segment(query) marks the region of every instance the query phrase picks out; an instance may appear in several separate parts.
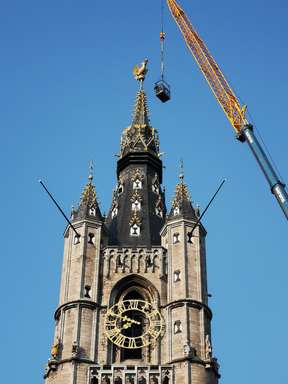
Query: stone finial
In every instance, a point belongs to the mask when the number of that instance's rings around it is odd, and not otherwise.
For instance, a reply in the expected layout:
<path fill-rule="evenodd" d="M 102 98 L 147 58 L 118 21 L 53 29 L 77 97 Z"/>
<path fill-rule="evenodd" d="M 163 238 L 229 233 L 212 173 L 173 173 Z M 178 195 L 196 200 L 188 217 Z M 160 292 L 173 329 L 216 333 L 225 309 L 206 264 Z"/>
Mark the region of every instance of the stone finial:
<path fill-rule="evenodd" d="M 180 161 L 180 167 L 179 178 L 181 183 L 183 183 L 184 177 L 184 163 L 182 158 Z"/>
<path fill-rule="evenodd" d="M 89 172 L 88 179 L 91 183 L 92 182 L 94 175 L 94 165 L 92 159 L 89 164 Z"/>

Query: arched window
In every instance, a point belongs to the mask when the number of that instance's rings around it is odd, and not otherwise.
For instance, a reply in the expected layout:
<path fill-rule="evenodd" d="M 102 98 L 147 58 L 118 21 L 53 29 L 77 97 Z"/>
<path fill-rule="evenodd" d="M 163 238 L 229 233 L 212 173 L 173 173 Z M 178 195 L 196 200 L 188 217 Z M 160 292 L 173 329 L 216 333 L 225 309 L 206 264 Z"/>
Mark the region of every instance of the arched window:
<path fill-rule="evenodd" d="M 163 384 L 169 384 L 169 377 L 167 376 L 165 376 L 163 380 Z"/>
<path fill-rule="evenodd" d="M 88 243 L 91 244 L 95 244 L 95 235 L 93 233 L 89 233 L 88 236 Z"/>
<path fill-rule="evenodd" d="M 174 334 L 181 333 L 182 331 L 182 324 L 180 320 L 178 320 L 174 322 Z"/>
<path fill-rule="evenodd" d="M 162 207 L 156 207 L 156 215 L 162 218 L 163 216 L 163 212 L 161 208 Z"/>
<path fill-rule="evenodd" d="M 136 200 L 132 202 L 132 210 L 139 211 L 141 210 L 141 205 L 140 201 Z"/>
<path fill-rule="evenodd" d="M 91 380 L 91 384 L 98 384 L 98 378 L 95 376 L 93 376 Z"/>
<path fill-rule="evenodd" d="M 179 243 L 180 241 L 180 234 L 178 233 L 174 233 L 173 236 L 173 244 Z"/>
<path fill-rule="evenodd" d="M 179 215 L 180 214 L 180 210 L 178 206 L 176 206 L 173 210 L 173 215 Z"/>
<path fill-rule="evenodd" d="M 119 181 L 117 188 L 118 195 L 122 194 L 124 190 L 124 185 Z"/>
<path fill-rule="evenodd" d="M 114 384 L 122 384 L 122 378 L 119 376 L 117 376 L 114 380 Z"/>
<path fill-rule="evenodd" d="M 112 215 L 112 219 L 117 216 L 118 212 L 118 209 L 116 205 L 114 208 L 113 206 L 111 217 Z"/>
<path fill-rule="evenodd" d="M 134 180 L 133 183 L 133 189 L 142 189 L 142 181 L 138 178 Z"/>
<path fill-rule="evenodd" d="M 130 235 L 133 236 L 137 237 L 140 236 L 140 225 L 139 227 L 136 223 L 134 224 L 130 227 Z"/>
<path fill-rule="evenodd" d="M 191 232 L 187 232 L 187 242 L 192 244 L 193 243 L 192 238 L 193 237 L 192 230 Z"/>
<path fill-rule="evenodd" d="M 80 235 L 76 235 L 75 233 L 74 238 L 73 242 L 75 246 L 76 245 L 80 243 L 80 237 L 81 239 Z"/>
<path fill-rule="evenodd" d="M 127 316 L 135 321 L 139 324 L 136 324 L 132 327 L 130 327 L 122 331 L 123 334 L 128 337 L 134 337 L 141 336 L 144 332 L 144 314 L 142 315 L 140 311 L 134 310 L 128 311 Z M 132 349 L 123 348 L 121 351 L 121 361 L 132 359 L 142 359 L 142 348 Z M 136 290 L 130 290 L 123 298 L 123 300 L 144 300 L 143 296 Z"/>
<path fill-rule="evenodd" d="M 146 384 L 146 379 L 143 375 L 139 377 L 138 380 L 138 384 Z"/>
<path fill-rule="evenodd" d="M 95 216 L 96 215 L 96 211 L 94 207 L 93 207 L 89 209 L 89 215 L 91 216 Z"/>
<path fill-rule="evenodd" d="M 181 274 L 180 270 L 176 270 L 175 272 L 174 270 L 174 282 L 177 282 L 181 280 L 180 276 Z"/>

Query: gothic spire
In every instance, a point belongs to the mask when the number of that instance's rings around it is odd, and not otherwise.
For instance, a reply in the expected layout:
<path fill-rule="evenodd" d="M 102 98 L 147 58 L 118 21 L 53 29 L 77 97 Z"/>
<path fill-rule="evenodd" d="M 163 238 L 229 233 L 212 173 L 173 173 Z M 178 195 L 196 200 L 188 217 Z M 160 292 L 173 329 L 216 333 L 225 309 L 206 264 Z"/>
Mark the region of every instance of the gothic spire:
<path fill-rule="evenodd" d="M 148 108 L 146 95 L 143 89 L 140 89 L 137 94 L 135 104 L 133 117 L 132 126 L 137 127 L 145 126 L 149 126 L 150 125 Z"/>
<path fill-rule="evenodd" d="M 72 213 L 72 217 L 74 221 L 85 219 L 91 219 L 102 220 L 102 216 L 99 207 L 97 199 L 96 190 L 95 186 L 93 183 L 93 162 L 91 161 L 89 166 L 89 170 L 88 181 L 83 190 L 78 208 L 74 209 Z"/>
<path fill-rule="evenodd" d="M 147 101 L 146 95 L 143 86 L 144 79 L 147 72 L 147 66 L 148 60 L 146 59 L 140 67 L 135 66 L 133 72 L 135 77 L 140 83 L 140 90 L 137 92 L 132 120 L 132 124 L 124 130 L 121 138 L 120 159 L 129 153 L 142 152 L 149 152 L 158 157 L 159 151 L 159 139 L 157 130 L 151 127 L 149 117 Z"/>
<path fill-rule="evenodd" d="M 188 187 L 184 182 L 184 167 L 182 159 L 180 165 L 179 182 L 176 186 L 175 193 L 174 197 L 172 201 L 172 207 L 169 216 L 169 220 L 179 216 L 188 219 L 195 219 L 196 217 L 195 211 L 193 207 Z"/>
<path fill-rule="evenodd" d="M 135 77 L 140 83 L 140 88 L 137 93 L 135 103 L 134 111 L 131 125 L 125 129 L 122 135 L 120 157 L 117 163 L 117 189 L 113 192 L 112 203 L 105 222 L 106 224 L 109 245 L 116 245 L 137 247 L 142 246 L 149 247 L 161 244 L 160 231 L 164 224 L 166 215 L 165 196 L 161 189 L 162 177 L 162 162 L 159 155 L 159 143 L 157 131 L 150 125 L 146 95 L 143 86 L 144 79 L 147 72 L 147 59 L 139 67 L 135 65 L 133 73 Z"/>

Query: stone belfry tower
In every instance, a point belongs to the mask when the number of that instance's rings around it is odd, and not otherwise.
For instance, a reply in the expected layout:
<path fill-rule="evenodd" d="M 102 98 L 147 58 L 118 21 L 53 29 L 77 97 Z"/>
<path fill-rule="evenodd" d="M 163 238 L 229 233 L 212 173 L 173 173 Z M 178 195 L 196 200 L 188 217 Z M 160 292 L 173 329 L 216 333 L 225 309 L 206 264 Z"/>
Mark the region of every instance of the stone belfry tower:
<path fill-rule="evenodd" d="M 55 336 L 44 378 L 47 384 L 217 384 L 219 376 L 217 360 L 212 353 L 210 325 L 212 314 L 208 306 L 205 243 L 206 231 L 200 223 L 190 234 L 200 214 L 193 206 L 181 172 L 171 209 L 166 212 L 165 195 L 162 186 L 162 163 L 160 156 L 158 133 L 150 124 L 143 83 L 147 70 L 145 61 L 140 68 L 134 68 L 134 75 L 140 82 L 140 89 L 137 94 L 132 124 L 123 132 L 117 170 L 117 185 L 113 193 L 111 207 L 106 219 L 100 213 L 92 173 L 82 194 L 79 206 L 72 213 L 72 222 L 79 236 L 68 226 L 64 235 L 64 254 L 59 305 L 55 313 Z"/>

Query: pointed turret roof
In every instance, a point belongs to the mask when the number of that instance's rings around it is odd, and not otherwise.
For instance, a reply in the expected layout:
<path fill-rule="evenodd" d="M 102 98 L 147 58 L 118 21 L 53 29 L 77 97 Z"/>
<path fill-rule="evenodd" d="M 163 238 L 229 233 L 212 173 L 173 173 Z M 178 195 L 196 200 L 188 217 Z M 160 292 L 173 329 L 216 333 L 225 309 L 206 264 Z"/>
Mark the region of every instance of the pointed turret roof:
<path fill-rule="evenodd" d="M 124 130 L 121 139 L 120 158 L 121 158 L 130 153 L 141 152 L 149 152 L 158 157 L 159 151 L 159 139 L 157 130 L 150 125 L 149 115 L 146 95 L 143 86 L 144 79 L 148 69 L 146 68 L 148 60 L 145 60 L 140 68 L 136 66 L 134 69 L 135 78 L 140 82 L 140 90 L 137 92 L 134 109 L 132 120 L 132 124 Z"/>
<path fill-rule="evenodd" d="M 150 125 L 149 114 L 146 95 L 143 89 L 140 89 L 136 96 L 132 125 L 135 127 L 142 126 L 148 126 Z"/>
<path fill-rule="evenodd" d="M 93 220 L 102 221 L 102 217 L 97 199 L 96 190 L 95 186 L 93 183 L 93 166 L 94 165 L 90 164 L 90 172 L 88 178 L 88 183 L 84 187 L 83 191 L 81 195 L 79 206 L 75 209 L 73 209 L 72 216 L 74 221 L 88 218 Z"/>
<path fill-rule="evenodd" d="M 179 177 L 180 182 L 176 186 L 175 193 L 174 197 L 172 201 L 172 207 L 168 219 L 174 219 L 177 217 L 181 217 L 187 219 L 196 219 L 196 214 L 194 209 L 192 203 L 188 187 L 184 182 L 184 177 L 183 162 L 181 162 L 181 165 Z"/>

